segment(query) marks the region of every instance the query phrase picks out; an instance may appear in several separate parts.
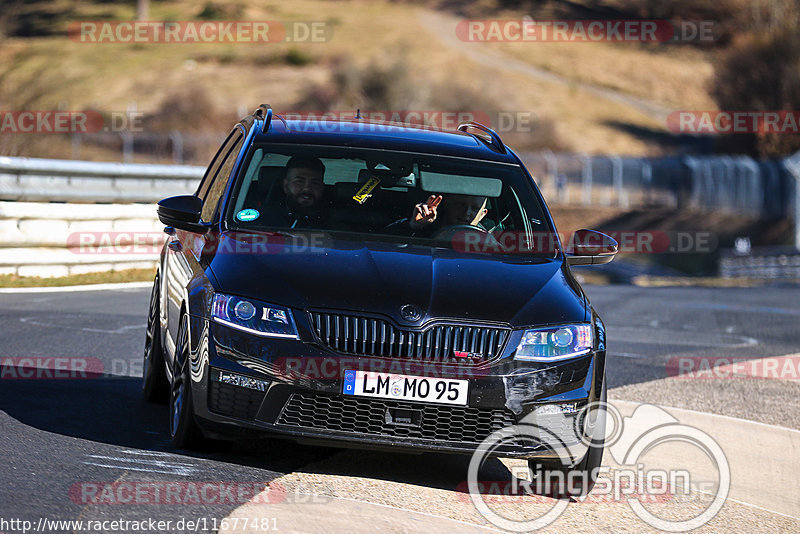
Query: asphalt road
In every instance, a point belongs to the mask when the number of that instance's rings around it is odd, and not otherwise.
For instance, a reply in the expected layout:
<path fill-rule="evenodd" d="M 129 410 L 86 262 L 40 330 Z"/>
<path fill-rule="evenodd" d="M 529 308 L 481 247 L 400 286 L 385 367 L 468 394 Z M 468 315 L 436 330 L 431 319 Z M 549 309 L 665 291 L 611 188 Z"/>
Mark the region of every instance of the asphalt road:
<path fill-rule="evenodd" d="M 205 519 L 208 528 L 243 503 L 268 482 L 342 456 L 357 464 L 363 457 L 326 448 L 304 447 L 281 441 L 249 443 L 190 454 L 172 449 L 167 441 L 167 407 L 148 405 L 140 400 L 139 383 L 141 354 L 149 289 L 141 288 L 86 292 L 0 293 L 0 358 L 77 358 L 100 364 L 107 374 L 88 379 L 26 379 L 5 373 L 0 383 L 0 520 L 25 519 L 36 525 L 40 517 L 55 519 Z M 795 408 L 800 388 L 799 380 L 719 379 L 669 379 L 667 370 L 677 357 L 721 357 L 750 359 L 798 353 L 799 323 L 798 289 L 780 287 L 755 289 L 639 288 L 628 286 L 588 286 L 587 292 L 608 326 L 610 358 L 608 372 L 611 397 L 666 405 L 800 428 Z M 187 503 L 126 504 L 116 495 L 100 505 L 85 502 L 101 484 L 137 482 L 152 495 L 161 482 L 210 482 L 235 484 L 242 494 L 216 503 Z M 437 455 L 411 464 L 398 454 L 396 479 L 412 478 L 416 486 L 439 489 L 448 487 L 448 472 L 461 469 L 461 463 Z M 408 472 L 412 465 L 423 469 L 412 476 Z M 392 454 L 375 453 L 384 463 Z M 15 532 L 0 522 L 0 532 Z M 185 484 L 180 498 L 187 499 Z"/>

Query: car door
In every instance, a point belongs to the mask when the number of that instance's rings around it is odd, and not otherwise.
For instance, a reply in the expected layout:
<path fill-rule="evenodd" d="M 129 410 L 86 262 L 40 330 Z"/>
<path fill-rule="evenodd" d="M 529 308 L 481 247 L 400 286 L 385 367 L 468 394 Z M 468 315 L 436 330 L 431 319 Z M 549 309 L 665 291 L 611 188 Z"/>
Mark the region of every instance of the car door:
<path fill-rule="evenodd" d="M 166 302 L 167 351 L 172 357 L 179 324 L 181 304 L 186 300 L 186 288 L 191 278 L 203 271 L 198 260 L 198 243 L 204 238 L 200 235 L 178 229 L 169 237 L 162 281 L 162 293 L 166 298 L 161 300 Z M 237 126 L 230 134 L 215 156 L 198 188 L 196 195 L 202 199 L 201 222 L 210 224 L 216 222 L 218 204 L 226 189 L 232 171 L 244 144 L 245 132 L 243 127 Z"/>

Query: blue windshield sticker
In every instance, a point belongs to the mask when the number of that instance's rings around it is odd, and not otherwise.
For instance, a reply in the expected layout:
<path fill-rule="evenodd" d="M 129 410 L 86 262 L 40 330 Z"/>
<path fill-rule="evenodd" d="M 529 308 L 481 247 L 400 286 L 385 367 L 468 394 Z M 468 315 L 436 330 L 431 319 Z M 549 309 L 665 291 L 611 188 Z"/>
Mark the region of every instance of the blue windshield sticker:
<path fill-rule="evenodd" d="M 245 209 L 240 211 L 236 214 L 236 218 L 240 221 L 245 222 L 249 222 L 253 221 L 259 217 L 260 215 L 259 211 L 252 209 Z"/>

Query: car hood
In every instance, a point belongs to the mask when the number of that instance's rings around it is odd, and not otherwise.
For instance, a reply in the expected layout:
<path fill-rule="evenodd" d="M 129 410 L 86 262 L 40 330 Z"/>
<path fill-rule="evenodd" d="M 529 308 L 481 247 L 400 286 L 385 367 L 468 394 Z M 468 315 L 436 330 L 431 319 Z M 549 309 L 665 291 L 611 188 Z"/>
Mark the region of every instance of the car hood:
<path fill-rule="evenodd" d="M 220 235 L 218 250 L 208 261 L 220 291 L 299 309 L 327 309 L 387 315 L 400 324 L 419 325 L 436 318 L 503 323 L 516 326 L 585 321 L 588 314 L 584 294 L 560 260 L 549 258 L 515 258 L 464 253 L 449 249 L 379 242 L 326 239 L 324 243 L 305 244 L 288 246 L 284 243 L 262 245 L 256 252 L 243 244 L 250 240 L 240 234 L 228 233 Z M 420 320 L 410 321 L 401 317 L 399 309 L 406 304 L 417 306 L 422 313 Z"/>

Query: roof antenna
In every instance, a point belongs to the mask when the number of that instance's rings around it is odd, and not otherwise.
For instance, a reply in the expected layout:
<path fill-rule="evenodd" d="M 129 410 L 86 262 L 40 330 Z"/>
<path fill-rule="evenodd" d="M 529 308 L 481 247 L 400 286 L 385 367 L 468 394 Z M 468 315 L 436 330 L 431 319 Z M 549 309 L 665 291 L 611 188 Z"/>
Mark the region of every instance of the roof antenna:
<path fill-rule="evenodd" d="M 360 108 L 357 109 L 356 117 L 354 118 L 359 119 L 361 119 L 362 118 L 360 114 Z"/>

